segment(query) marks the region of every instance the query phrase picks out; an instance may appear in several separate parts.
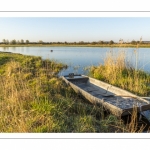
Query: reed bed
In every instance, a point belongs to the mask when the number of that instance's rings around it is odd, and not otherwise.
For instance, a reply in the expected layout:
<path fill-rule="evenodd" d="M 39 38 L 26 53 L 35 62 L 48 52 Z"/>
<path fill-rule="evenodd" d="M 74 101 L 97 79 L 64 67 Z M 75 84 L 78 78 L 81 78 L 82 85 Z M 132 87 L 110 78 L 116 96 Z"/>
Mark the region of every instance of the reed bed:
<path fill-rule="evenodd" d="M 112 51 L 111 51 L 107 53 L 105 58 L 104 60 L 104 64 L 101 64 L 97 67 L 94 66 L 90 68 L 90 75 L 95 78 L 109 83 L 113 85 L 117 86 L 121 88 L 129 91 L 137 95 L 142 96 L 150 96 L 150 85 L 149 87 L 150 79 L 150 73 L 147 73 L 141 70 L 137 70 L 136 68 L 131 66 L 130 62 L 127 62 L 126 59 L 126 55 L 125 51 L 120 51 L 116 53 L 115 53 Z"/>

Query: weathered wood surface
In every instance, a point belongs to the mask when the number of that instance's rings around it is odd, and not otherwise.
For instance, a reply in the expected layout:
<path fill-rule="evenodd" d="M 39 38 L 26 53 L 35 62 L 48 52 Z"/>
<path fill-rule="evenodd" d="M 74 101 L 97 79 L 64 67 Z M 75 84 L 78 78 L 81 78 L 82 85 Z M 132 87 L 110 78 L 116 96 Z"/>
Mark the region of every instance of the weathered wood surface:
<path fill-rule="evenodd" d="M 136 109 L 139 111 L 149 110 L 150 109 L 150 105 L 149 101 L 141 98 L 127 91 L 111 85 L 110 84 L 94 79 L 83 75 L 81 76 L 75 76 L 71 78 L 70 78 L 67 76 L 62 77 L 63 80 L 72 87 L 75 91 L 83 96 L 92 103 L 98 105 L 96 104 L 100 105 L 99 104 L 103 106 L 107 109 L 113 114 L 117 116 L 123 116 L 131 113 L 133 109 L 134 106 L 138 108 Z"/>

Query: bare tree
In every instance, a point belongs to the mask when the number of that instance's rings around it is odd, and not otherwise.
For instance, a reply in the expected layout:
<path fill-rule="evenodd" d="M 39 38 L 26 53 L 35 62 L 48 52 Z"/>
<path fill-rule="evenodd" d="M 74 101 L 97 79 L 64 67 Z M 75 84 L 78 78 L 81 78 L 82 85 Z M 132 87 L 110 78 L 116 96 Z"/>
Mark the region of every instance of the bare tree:
<path fill-rule="evenodd" d="M 11 41 L 11 44 L 16 44 L 16 40 L 15 39 Z"/>
<path fill-rule="evenodd" d="M 104 44 L 104 42 L 102 41 L 97 42 L 100 44 Z"/>
<path fill-rule="evenodd" d="M 6 44 L 6 40 L 4 39 L 3 38 L 3 43 Z"/>
<path fill-rule="evenodd" d="M 17 44 L 20 44 L 20 41 L 18 39 Z"/>
<path fill-rule="evenodd" d="M 112 40 L 108 43 L 110 44 L 114 44 L 114 41 Z"/>
<path fill-rule="evenodd" d="M 29 44 L 29 40 L 26 40 L 26 44 Z"/>
<path fill-rule="evenodd" d="M 7 44 L 9 44 L 9 40 L 7 38 L 6 43 Z"/>
<path fill-rule="evenodd" d="M 24 40 L 22 38 L 21 40 L 21 44 L 24 44 Z"/>

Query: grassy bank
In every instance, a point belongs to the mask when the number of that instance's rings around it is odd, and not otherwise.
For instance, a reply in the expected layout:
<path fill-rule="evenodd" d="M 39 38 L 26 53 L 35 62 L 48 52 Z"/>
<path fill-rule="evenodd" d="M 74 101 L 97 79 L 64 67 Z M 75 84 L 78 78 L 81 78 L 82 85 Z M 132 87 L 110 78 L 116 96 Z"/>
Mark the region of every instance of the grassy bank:
<path fill-rule="evenodd" d="M 91 67 L 90 72 L 91 76 L 95 78 L 106 82 L 119 87 L 123 89 L 127 90 L 137 95 L 142 96 L 150 96 L 150 73 L 145 72 L 141 70 L 137 70 L 133 67 L 131 67 L 131 64 L 125 60 L 126 57 L 124 51 L 121 51 L 117 53 L 114 53 L 111 51 L 107 53 L 106 58 L 104 58 L 104 64 L 102 64 L 96 67 Z"/>
<path fill-rule="evenodd" d="M 110 115 L 104 116 L 103 108 L 97 107 L 99 106 L 94 106 L 78 96 L 76 93 L 59 78 L 58 79 L 57 74 L 63 67 L 67 67 L 60 63 L 55 62 L 48 60 L 43 60 L 39 57 L 27 56 L 17 54 L 7 53 L 0 53 L 0 109 L 0 132 L 36 132 L 65 133 L 70 132 L 68 133 L 101 132 L 142 132 L 143 127 L 137 130 L 136 118 L 131 122 L 125 126 L 121 119 L 114 117 L 116 116 Z"/>
<path fill-rule="evenodd" d="M 13 45 L 14 44 L 8 44 L 10 45 L 4 44 L 0 44 L 0 47 L 122 47 L 127 48 L 131 47 L 135 48 L 134 47 L 136 48 L 137 46 L 143 48 L 150 48 L 150 44 L 137 44 L 139 45 L 135 44 L 19 44 L 21 45 L 17 44 Z"/>

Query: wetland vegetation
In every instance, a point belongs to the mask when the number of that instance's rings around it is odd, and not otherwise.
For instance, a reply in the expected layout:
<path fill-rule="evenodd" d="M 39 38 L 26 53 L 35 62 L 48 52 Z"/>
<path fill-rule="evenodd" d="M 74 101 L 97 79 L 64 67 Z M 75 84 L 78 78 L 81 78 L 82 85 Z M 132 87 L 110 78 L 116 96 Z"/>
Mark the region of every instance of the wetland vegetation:
<path fill-rule="evenodd" d="M 114 44 L 72 44 L 74 43 L 66 44 L 59 44 L 55 43 L 47 44 L 36 44 L 32 43 L 34 44 L 10 44 L 8 45 L 4 44 L 0 44 L 0 47 L 52 47 L 50 46 L 59 47 L 117 47 L 128 48 L 133 47 L 131 48 L 135 48 L 138 46 L 135 44 L 116 44 L 118 43 Z M 150 44 L 141 44 L 137 47 L 142 48 L 150 48 Z"/>
<path fill-rule="evenodd" d="M 131 121 L 125 125 L 121 118 L 117 118 L 110 114 L 104 115 L 104 108 L 92 105 L 78 95 L 57 76 L 58 72 L 66 66 L 64 64 L 49 60 L 42 60 L 41 57 L 29 56 L 18 54 L 0 52 L 0 108 L 0 132 L 35 132 L 60 133 L 81 133 L 90 132 L 94 133 L 96 132 L 100 133 L 119 132 L 142 132 L 144 128 L 144 125 L 139 128 L 137 125 L 137 117 L 135 117 L 136 113 L 133 113 Z M 92 69 L 95 78 L 106 80 L 105 78 L 97 75 L 100 73 L 105 70 L 100 70 L 101 67 L 104 69 L 105 65 L 97 68 Z M 128 72 L 123 70 L 123 74 L 125 77 Z M 145 79 L 145 74 L 141 73 L 144 77 Z"/>
<path fill-rule="evenodd" d="M 127 62 L 126 58 L 125 53 L 124 51 L 116 52 L 110 51 L 106 53 L 106 58 L 104 58 L 104 64 L 100 64 L 99 66 L 94 66 L 90 68 L 90 75 L 95 78 L 103 81 L 129 91 L 139 96 L 150 96 L 150 73 L 142 70 L 140 70 L 130 64 L 130 62 Z"/>

